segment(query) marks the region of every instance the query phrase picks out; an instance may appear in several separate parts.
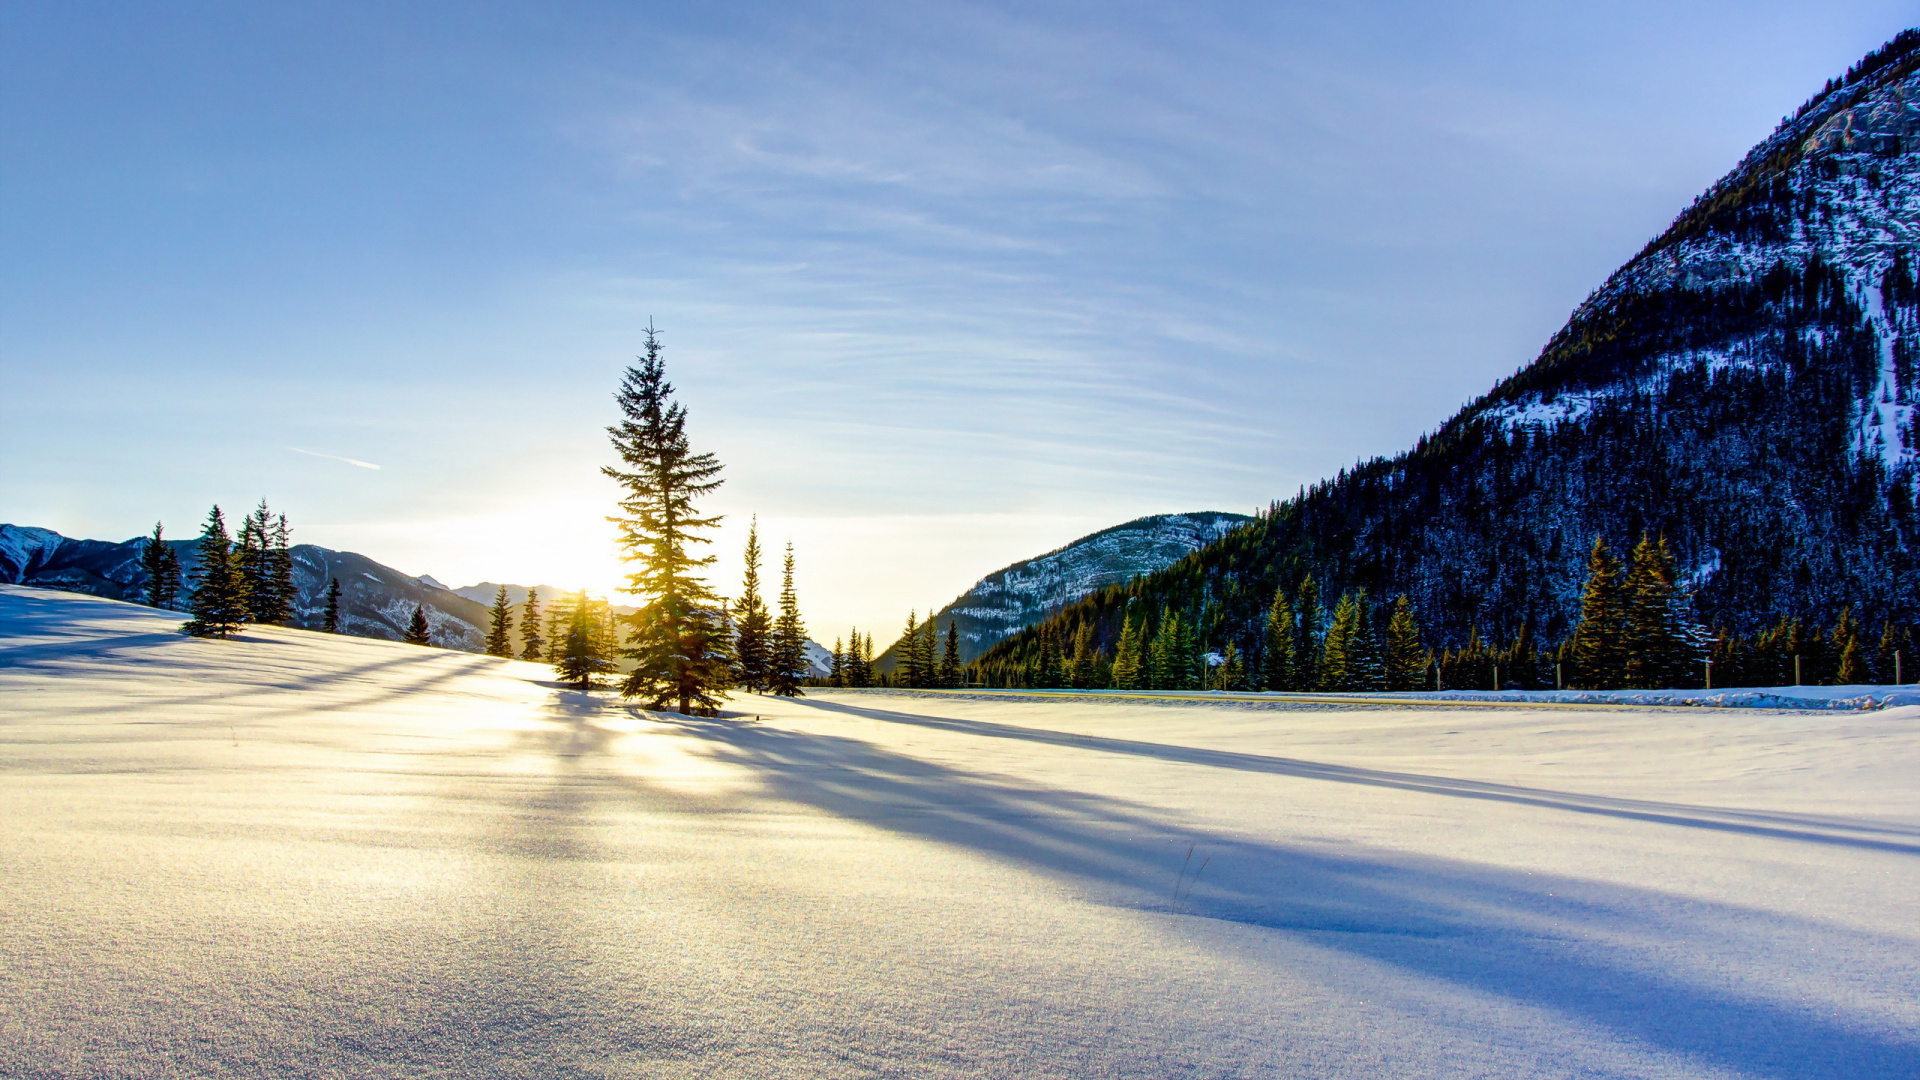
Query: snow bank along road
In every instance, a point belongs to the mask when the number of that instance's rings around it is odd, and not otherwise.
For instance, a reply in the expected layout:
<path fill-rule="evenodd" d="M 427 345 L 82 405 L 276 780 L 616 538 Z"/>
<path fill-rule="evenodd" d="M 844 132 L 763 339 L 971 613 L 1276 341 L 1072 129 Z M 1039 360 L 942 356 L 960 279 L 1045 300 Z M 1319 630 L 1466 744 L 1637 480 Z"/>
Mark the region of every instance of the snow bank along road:
<path fill-rule="evenodd" d="M 115 1076 L 1920 1077 L 1920 710 L 1808 713 L 1718 710 L 1268 707 L 952 699 L 846 691 L 787 702 L 741 697 L 738 720 L 678 720 L 555 688 L 545 667 L 410 646 L 267 628 L 228 642 L 183 639 L 163 613 L 69 594 L 0 586 L 0 1076 Z"/>

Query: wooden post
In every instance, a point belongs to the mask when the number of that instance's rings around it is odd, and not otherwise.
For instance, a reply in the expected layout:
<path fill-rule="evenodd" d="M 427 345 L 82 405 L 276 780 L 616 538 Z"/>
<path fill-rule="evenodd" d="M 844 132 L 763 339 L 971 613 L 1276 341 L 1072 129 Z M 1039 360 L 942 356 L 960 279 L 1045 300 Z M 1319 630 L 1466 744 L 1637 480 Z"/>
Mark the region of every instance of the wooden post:
<path fill-rule="evenodd" d="M 1705 675 L 1705 689 L 1710 691 L 1712 687 L 1711 680 L 1711 673 L 1712 661 L 1709 659 L 1704 661 Z"/>
<path fill-rule="evenodd" d="M 1493 685 L 1492 689 L 1496 692 L 1500 691 L 1499 668 L 1498 662 L 1494 662 L 1492 672 Z"/>
<path fill-rule="evenodd" d="M 1895 681 L 1896 685 L 1903 685 L 1902 679 L 1901 664 L 1902 657 L 1900 650 L 1895 650 Z"/>
<path fill-rule="evenodd" d="M 1562 669 L 1563 665 L 1562 662 L 1556 661 L 1556 690 L 1563 690 L 1564 686 Z"/>
<path fill-rule="evenodd" d="M 1800 654 L 1795 654 L 1794 659 L 1795 681 L 1794 685 L 1797 687 L 1802 685 L 1801 666 L 1801 658 Z"/>
<path fill-rule="evenodd" d="M 1441 665 L 1436 659 L 1433 663 L 1435 691 L 1438 692 L 1442 691 L 1442 686 Z"/>

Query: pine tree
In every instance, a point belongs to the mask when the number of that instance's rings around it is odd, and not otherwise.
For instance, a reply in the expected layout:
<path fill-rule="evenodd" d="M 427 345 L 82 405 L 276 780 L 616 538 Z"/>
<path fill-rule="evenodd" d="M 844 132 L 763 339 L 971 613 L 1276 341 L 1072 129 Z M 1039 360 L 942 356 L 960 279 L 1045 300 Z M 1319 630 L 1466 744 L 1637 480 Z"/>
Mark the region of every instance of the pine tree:
<path fill-rule="evenodd" d="M 1142 684 L 1144 674 L 1140 630 L 1137 620 L 1130 613 L 1124 621 L 1121 635 L 1116 648 L 1111 682 L 1115 690 L 1139 690 L 1145 688 Z"/>
<path fill-rule="evenodd" d="M 692 555 L 689 545 L 711 541 L 701 533 L 717 526 L 719 517 L 697 515 L 693 502 L 719 488 L 721 465 L 711 453 L 692 453 L 686 433 L 684 407 L 673 401 L 656 333 L 650 325 L 639 364 L 628 368 L 616 398 L 626 419 L 607 430 L 625 469 L 602 469 L 626 489 L 614 521 L 626 561 L 639 563 L 623 590 L 644 599 L 640 611 L 629 620 L 633 628 L 624 654 L 636 663 L 621 688 L 623 696 L 645 698 L 656 709 L 675 703 L 682 714 L 714 715 L 732 678 L 731 636 L 716 598 L 699 573 L 715 559 Z"/>
<path fill-rule="evenodd" d="M 939 644 L 937 626 L 931 614 L 921 627 L 921 640 L 916 651 L 916 656 L 923 686 L 933 688 L 939 686 L 938 660 Z"/>
<path fill-rule="evenodd" d="M 835 688 L 841 688 L 847 685 L 846 680 L 846 656 L 843 649 L 843 639 L 836 637 L 832 650 L 828 680 L 828 685 Z"/>
<path fill-rule="evenodd" d="M 261 546 L 257 578 L 250 582 L 250 604 L 255 622 L 284 626 L 291 619 L 296 595 L 292 572 L 293 567 L 290 548 L 290 529 L 283 513 L 269 519 L 264 499 L 257 513 L 256 530 L 260 536 Z"/>
<path fill-rule="evenodd" d="M 407 643 L 424 646 L 432 645 L 430 625 L 423 606 L 417 603 L 403 638 Z"/>
<path fill-rule="evenodd" d="M 1043 633 L 1039 659 L 1032 681 L 1033 687 L 1045 689 L 1057 689 L 1062 687 L 1064 683 L 1063 663 L 1058 641 L 1051 633 Z"/>
<path fill-rule="evenodd" d="M 164 539 L 162 524 L 158 522 L 142 553 L 142 566 L 147 576 L 146 601 L 149 606 L 160 608 L 171 608 L 177 601 L 180 582 L 179 559 Z"/>
<path fill-rule="evenodd" d="M 557 665 L 561 660 L 566 644 L 566 634 L 573 621 L 574 614 L 579 605 L 578 596 L 585 595 L 583 590 L 579 594 L 562 592 L 547 605 L 545 616 L 545 629 L 543 633 L 546 649 L 542 660 L 551 665 Z"/>
<path fill-rule="evenodd" d="M 1838 667 L 1835 679 L 1835 685 L 1856 685 L 1868 683 L 1872 681 L 1867 669 L 1866 657 L 1856 628 L 1851 624 L 1850 611 L 1843 609 L 1843 616 L 1848 622 L 1845 635 L 1840 642 Z"/>
<path fill-rule="evenodd" d="M 1596 537 L 1589 559 L 1589 575 L 1582 594 L 1582 620 L 1572 637 L 1572 651 L 1580 686 L 1589 689 L 1615 689 L 1623 685 L 1626 678 L 1626 600 L 1620 565 L 1608 552 L 1603 538 Z"/>
<path fill-rule="evenodd" d="M 1362 645 L 1359 639 L 1362 630 L 1360 607 L 1353 592 L 1342 594 L 1326 634 L 1318 670 L 1318 689 L 1322 691 L 1346 691 L 1355 689 L 1359 673 L 1359 660 L 1356 653 Z"/>
<path fill-rule="evenodd" d="M 504 658 L 512 658 L 513 652 L 510 635 L 512 619 L 511 606 L 505 585 L 500 585 L 497 589 L 495 600 L 491 610 L 491 619 L 486 644 L 487 655 Z"/>
<path fill-rule="evenodd" d="M 1178 613 L 1162 616 L 1158 629 L 1151 638 L 1146 648 L 1147 688 L 1155 690 L 1179 689 L 1178 680 L 1180 622 Z"/>
<path fill-rule="evenodd" d="M 771 638 L 772 632 L 771 617 L 760 593 L 759 574 L 761 563 L 761 550 L 757 535 L 757 517 L 751 521 L 744 557 L 745 565 L 741 595 L 734 607 L 736 626 L 735 650 L 737 684 L 748 690 L 758 692 L 766 691 L 771 684 Z"/>
<path fill-rule="evenodd" d="M 258 507 L 244 518 L 232 547 L 232 559 L 237 586 L 242 597 L 248 621 L 263 622 L 271 603 L 271 586 L 268 573 L 266 549 L 267 545 L 268 512 L 264 499 Z"/>
<path fill-rule="evenodd" d="M 582 691 L 589 691 L 595 688 L 597 677 L 616 669 L 611 659 L 612 640 L 606 602 L 589 598 L 583 590 L 574 596 L 571 603 L 566 605 L 568 620 L 564 632 L 560 634 L 561 646 L 554 665 L 562 681 Z"/>
<path fill-rule="evenodd" d="M 1645 533 L 1632 554 L 1632 563 L 1624 585 L 1625 608 L 1625 632 L 1623 644 L 1626 660 L 1626 685 L 1633 688 L 1654 689 L 1675 687 L 1691 681 L 1700 651 L 1689 630 L 1683 595 L 1674 581 L 1675 572 L 1672 557 L 1663 537 L 1658 543 Z"/>
<path fill-rule="evenodd" d="M 1295 608 L 1297 623 L 1297 635 L 1294 653 L 1296 667 L 1293 679 L 1295 688 L 1303 690 L 1315 688 L 1320 684 L 1319 663 L 1322 653 L 1322 625 L 1324 618 L 1319 587 L 1310 573 L 1301 583 Z"/>
<path fill-rule="evenodd" d="M 775 620 L 769 648 L 769 679 L 772 692 L 781 697 L 801 697 L 800 683 L 809 665 L 805 653 L 806 636 L 793 585 L 794 561 L 793 547 L 790 541 L 786 546 L 779 614 Z"/>
<path fill-rule="evenodd" d="M 1424 685 L 1424 675 L 1428 666 L 1428 653 L 1420 639 L 1420 629 L 1409 597 L 1403 594 L 1395 601 L 1386 634 L 1386 664 L 1387 690 L 1408 691 L 1422 689 Z"/>
<path fill-rule="evenodd" d="M 943 689 L 960 689 L 964 683 L 956 618 L 949 620 L 945 643 L 938 674 L 938 683 Z"/>
<path fill-rule="evenodd" d="M 1230 641 L 1224 648 L 1222 654 L 1222 663 L 1213 669 L 1213 689 L 1225 691 L 1237 691 L 1245 688 L 1246 666 L 1235 644 Z"/>
<path fill-rule="evenodd" d="M 529 588 L 527 598 L 523 605 L 520 623 L 522 646 L 521 658 L 530 661 L 541 661 L 545 654 L 545 640 L 541 634 L 542 616 L 537 588 Z"/>
<path fill-rule="evenodd" d="M 916 666 L 916 652 L 920 639 L 917 609 L 911 609 L 904 630 L 894 649 L 895 655 L 894 671 L 897 685 L 910 688 L 918 686 Z"/>
<path fill-rule="evenodd" d="M 326 597 L 326 604 L 323 616 L 323 630 L 328 633 L 337 633 L 339 629 L 339 624 L 341 589 L 338 577 L 331 578 Z"/>
<path fill-rule="evenodd" d="M 193 590 L 189 605 L 190 620 L 183 625 L 184 631 L 195 636 L 225 638 L 242 627 L 246 620 L 246 603 L 232 560 L 231 543 L 222 512 L 217 505 L 212 509 L 197 546 L 199 564 L 194 575 Z"/>
<path fill-rule="evenodd" d="M 1356 592 L 1356 604 L 1358 611 L 1358 625 L 1351 651 L 1350 683 L 1353 691 L 1384 691 L 1386 684 L 1385 643 L 1375 612 L 1365 589 Z"/>
<path fill-rule="evenodd" d="M 1271 691 L 1283 691 L 1296 689 L 1293 679 L 1295 666 L 1294 653 L 1297 635 L 1294 613 L 1283 587 L 1277 588 L 1266 615 L 1261 662 L 1262 688 Z"/>

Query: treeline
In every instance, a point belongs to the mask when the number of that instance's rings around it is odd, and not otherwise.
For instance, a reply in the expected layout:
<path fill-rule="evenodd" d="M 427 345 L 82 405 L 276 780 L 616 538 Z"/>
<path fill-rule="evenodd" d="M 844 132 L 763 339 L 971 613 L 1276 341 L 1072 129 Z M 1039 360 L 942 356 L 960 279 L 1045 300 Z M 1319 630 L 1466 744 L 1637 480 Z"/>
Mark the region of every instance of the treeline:
<path fill-rule="evenodd" d="M 829 675 L 811 681 L 818 686 L 856 688 L 873 686 L 923 689 L 953 689 L 965 685 L 965 669 L 960 660 L 958 620 L 948 622 L 943 644 L 935 619 L 931 617 L 923 623 L 918 620 L 916 611 L 910 611 L 903 634 L 896 646 L 895 664 L 891 671 L 878 671 L 874 663 L 874 644 L 870 634 L 863 635 L 856 627 L 851 633 L 851 644 L 844 648 L 840 639 L 836 639 L 830 661 Z"/>
<path fill-rule="evenodd" d="M 1018 636 L 969 667 L 967 681 L 991 687 L 1157 690 L 1336 692 L 1442 689 L 1653 689 L 1743 686 L 1891 683 L 1907 678 L 1915 629 L 1886 621 L 1872 633 L 1846 608 L 1826 628 L 1793 618 L 1745 637 L 1724 629 L 1711 634 L 1700 624 L 1678 576 L 1669 544 L 1645 534 L 1624 564 L 1597 537 L 1588 557 L 1580 620 L 1564 640 L 1542 647 L 1525 626 L 1504 644 L 1493 644 L 1472 628 L 1463 646 L 1431 649 L 1409 596 L 1378 603 L 1363 589 L 1346 590 L 1329 611 L 1311 574 L 1294 587 L 1277 589 L 1257 626 L 1236 625 L 1217 604 L 1186 611 L 1135 601 L 1127 606 L 1117 632 L 1100 622 L 1093 604 Z"/>
<path fill-rule="evenodd" d="M 285 515 L 273 513 L 264 500 L 243 520 L 237 537 L 230 535 L 224 514 L 218 505 L 213 506 L 195 547 L 196 564 L 191 574 L 183 574 L 181 559 L 164 537 L 163 524 L 157 523 L 142 552 L 142 568 L 147 572 L 146 603 L 157 608 L 183 609 L 191 616 L 181 629 L 195 636 L 224 638 L 248 624 L 286 625 L 292 618 L 296 598 L 290 544 L 291 531 Z"/>

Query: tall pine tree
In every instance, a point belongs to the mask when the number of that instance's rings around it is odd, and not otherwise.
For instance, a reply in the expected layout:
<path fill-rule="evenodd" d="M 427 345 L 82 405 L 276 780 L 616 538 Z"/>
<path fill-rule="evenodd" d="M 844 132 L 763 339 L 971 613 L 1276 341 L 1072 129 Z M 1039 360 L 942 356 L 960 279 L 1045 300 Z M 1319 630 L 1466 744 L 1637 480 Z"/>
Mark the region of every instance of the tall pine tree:
<path fill-rule="evenodd" d="M 522 610 L 520 624 L 522 647 L 521 658 L 530 661 L 541 661 L 545 655 L 545 640 L 542 634 L 542 615 L 537 588 L 529 588 Z"/>
<path fill-rule="evenodd" d="M 1139 623 L 1130 611 L 1124 622 L 1120 637 L 1116 647 L 1111 679 L 1113 688 L 1119 690 L 1137 690 L 1144 689 L 1145 668 Z"/>
<path fill-rule="evenodd" d="M 572 597 L 572 603 L 565 605 L 568 613 L 565 629 L 559 635 L 560 645 L 554 665 L 563 682 L 583 692 L 595 689 L 597 676 L 616 670 L 611 655 L 613 643 L 606 601 L 588 597 L 584 590 Z"/>
<path fill-rule="evenodd" d="M 1363 646 L 1360 639 L 1363 632 L 1361 608 L 1353 592 L 1342 594 L 1326 633 L 1318 673 L 1317 689 L 1324 691 L 1347 691 L 1356 689 L 1362 661 L 1358 655 Z"/>
<path fill-rule="evenodd" d="M 512 621 L 511 606 L 505 584 L 497 588 L 496 597 L 490 612 L 491 617 L 486 644 L 487 655 L 504 658 L 512 658 L 511 627 Z"/>
<path fill-rule="evenodd" d="M 1429 664 L 1427 651 L 1421 640 L 1421 633 L 1411 600 L 1403 593 L 1394 603 L 1386 631 L 1386 688 L 1395 691 L 1409 691 L 1425 688 L 1424 676 Z"/>
<path fill-rule="evenodd" d="M 685 408 L 673 400 L 655 330 L 649 325 L 640 362 L 628 368 L 616 397 L 625 419 L 608 430 L 622 466 L 602 469 L 625 489 L 615 523 L 626 562 L 638 564 L 623 589 L 643 600 L 640 610 L 630 619 L 632 630 L 624 653 L 635 665 L 620 689 L 624 696 L 644 698 L 651 709 L 674 705 L 683 714 L 714 715 L 732 679 L 732 640 L 718 600 L 700 574 L 715 558 L 691 554 L 692 545 L 712 542 L 703 533 L 719 525 L 719 517 L 699 515 L 694 502 L 719 488 L 721 465 L 711 453 L 693 453 L 687 436 Z"/>
<path fill-rule="evenodd" d="M 1306 690 L 1317 687 L 1321 682 L 1318 666 L 1322 651 L 1322 624 L 1324 617 L 1319 587 L 1310 573 L 1301 583 L 1295 608 L 1297 623 L 1297 635 L 1294 653 L 1295 665 L 1294 684 L 1297 689 Z"/>
<path fill-rule="evenodd" d="M 180 584 L 180 566 L 178 556 L 165 541 L 161 523 L 157 523 L 142 552 L 142 567 L 147 576 L 146 589 L 146 601 L 149 606 L 160 608 L 172 608 L 177 601 Z"/>
<path fill-rule="evenodd" d="M 744 556 L 745 565 L 741 595 L 734 607 L 736 633 L 735 646 L 737 683 L 747 690 L 758 692 L 767 690 L 771 683 L 772 619 L 760 594 L 761 547 L 757 538 L 757 516 L 751 523 Z"/>
<path fill-rule="evenodd" d="M 938 683 L 942 688 L 957 689 L 963 685 L 963 675 L 957 626 L 957 619 L 950 619 L 948 626 L 942 657 L 940 662 Z"/>
<path fill-rule="evenodd" d="M 1615 689 L 1623 686 L 1627 677 L 1626 626 L 1626 599 L 1619 562 L 1610 555 L 1602 537 L 1596 537 L 1589 559 L 1589 575 L 1582 594 L 1582 619 L 1571 639 L 1571 652 L 1580 686 L 1589 689 Z"/>
<path fill-rule="evenodd" d="M 194 573 L 193 590 L 189 606 L 190 619 L 182 627 L 193 636 L 226 638 L 245 624 L 247 612 L 245 595 L 233 562 L 231 542 L 221 510 L 216 504 L 212 509 L 197 545 L 199 564 Z"/>
<path fill-rule="evenodd" d="M 779 613 L 774 622 L 769 651 L 770 666 L 769 681 L 773 694 L 784 697 L 802 697 L 800 684 L 809 666 L 805 651 L 806 636 L 793 584 L 794 564 L 793 546 L 789 541 L 785 551 Z"/>
<path fill-rule="evenodd" d="M 1294 682 L 1297 632 L 1294 614 L 1283 587 L 1277 588 L 1266 615 L 1263 652 L 1261 660 L 1262 688 L 1271 691 L 1286 691 L 1300 688 Z"/>

